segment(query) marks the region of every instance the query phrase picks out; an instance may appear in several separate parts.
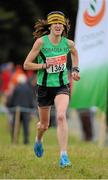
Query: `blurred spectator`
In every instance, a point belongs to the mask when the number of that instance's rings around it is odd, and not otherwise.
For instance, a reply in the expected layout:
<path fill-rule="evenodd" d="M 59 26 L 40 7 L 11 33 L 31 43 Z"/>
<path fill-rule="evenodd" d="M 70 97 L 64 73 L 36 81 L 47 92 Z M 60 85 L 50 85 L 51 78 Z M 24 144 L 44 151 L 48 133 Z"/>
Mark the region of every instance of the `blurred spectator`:
<path fill-rule="evenodd" d="M 12 141 L 13 143 L 13 139 L 15 124 L 16 118 L 15 120 L 16 111 L 16 107 L 20 107 L 20 122 L 21 122 L 23 126 L 24 140 L 24 144 L 28 144 L 29 142 L 29 122 L 31 117 L 31 113 L 30 109 L 34 108 L 33 99 L 33 91 L 32 87 L 30 83 L 27 79 L 27 77 L 23 74 L 18 77 L 17 82 L 18 83 L 14 89 L 13 92 L 8 101 L 7 104 L 8 107 L 14 107 L 15 109 L 14 113 L 13 111 L 12 129 Z"/>
<path fill-rule="evenodd" d="M 25 77 L 25 73 L 21 65 L 16 65 L 14 72 L 11 77 L 9 85 L 9 88 L 8 95 L 11 95 L 12 92 L 16 86 L 19 82 L 18 83 L 19 79 L 19 75 L 20 76 L 24 75 Z"/>
<path fill-rule="evenodd" d="M 81 121 L 81 126 L 83 134 L 83 138 L 85 141 L 89 141 L 93 140 L 93 113 L 91 109 L 85 109 L 87 108 L 83 109 L 84 108 L 80 109 L 77 110 L 79 117 L 80 123 Z"/>
<path fill-rule="evenodd" d="M 7 92 L 9 89 L 9 84 L 13 73 L 14 67 L 13 63 L 11 62 L 4 64 L 1 66 L 0 72 L 1 70 L 0 75 L 0 92 L 3 93 L 7 93 Z"/>
<path fill-rule="evenodd" d="M 50 117 L 50 122 L 49 127 L 56 127 L 57 125 L 56 120 L 56 116 L 55 111 L 56 113 L 55 108 L 55 107 L 54 104 L 51 108 Z"/>

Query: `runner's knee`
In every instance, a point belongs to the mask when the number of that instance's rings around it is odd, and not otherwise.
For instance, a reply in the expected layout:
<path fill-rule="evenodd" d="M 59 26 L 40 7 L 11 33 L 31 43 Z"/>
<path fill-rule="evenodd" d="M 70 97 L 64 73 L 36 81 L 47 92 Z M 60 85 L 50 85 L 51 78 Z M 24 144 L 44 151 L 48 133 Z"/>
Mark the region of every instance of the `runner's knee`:
<path fill-rule="evenodd" d="M 64 112 L 59 112 L 57 115 L 57 120 L 58 122 L 62 122 L 65 118 L 65 116 Z"/>
<path fill-rule="evenodd" d="M 37 124 L 37 129 L 43 130 L 43 131 L 47 130 L 49 125 L 47 124 L 43 124 L 39 122 Z"/>

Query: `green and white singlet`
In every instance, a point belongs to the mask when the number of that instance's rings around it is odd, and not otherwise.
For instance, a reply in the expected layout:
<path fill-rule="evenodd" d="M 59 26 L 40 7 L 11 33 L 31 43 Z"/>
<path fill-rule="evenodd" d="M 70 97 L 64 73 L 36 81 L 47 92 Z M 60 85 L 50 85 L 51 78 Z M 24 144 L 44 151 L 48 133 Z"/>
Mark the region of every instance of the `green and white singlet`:
<path fill-rule="evenodd" d="M 52 44 L 48 37 L 48 35 L 46 35 L 42 37 L 43 39 L 43 46 L 41 47 L 41 51 L 43 55 L 44 53 L 45 58 L 42 58 L 42 57 L 40 54 L 37 59 L 38 61 L 38 63 L 50 63 L 54 64 L 50 67 L 51 68 L 38 70 L 37 77 L 37 84 L 41 86 L 52 87 L 59 87 L 63 85 L 65 85 L 69 83 L 68 77 L 67 66 L 66 68 L 67 59 L 67 55 L 69 51 L 69 47 L 67 38 L 63 37 L 61 39 L 60 43 L 57 45 Z"/>

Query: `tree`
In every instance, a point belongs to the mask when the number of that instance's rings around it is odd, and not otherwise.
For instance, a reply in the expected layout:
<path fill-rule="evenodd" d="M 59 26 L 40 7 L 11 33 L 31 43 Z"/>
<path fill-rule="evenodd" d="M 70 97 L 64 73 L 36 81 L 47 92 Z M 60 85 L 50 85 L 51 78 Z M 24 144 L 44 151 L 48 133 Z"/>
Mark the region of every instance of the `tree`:
<path fill-rule="evenodd" d="M 71 30 L 69 34 L 70 38 L 74 38 L 74 31 L 76 14 L 77 6 L 77 0 L 67 0 L 69 1 L 61 0 L 57 0 L 53 1 L 49 0 L 42 1 L 38 0 L 10 0 L 12 1 L 4 0 L 6 1 L 2 0 L 0 2 L 0 63 L 2 63 L 10 61 L 14 62 L 16 64 L 23 64 L 24 60 L 30 49 L 33 43 L 33 38 L 32 34 L 34 30 L 34 25 L 36 20 L 41 17 L 43 18 L 46 17 L 47 13 L 48 13 L 53 10 L 60 10 L 64 12 L 70 19 L 72 24 Z"/>

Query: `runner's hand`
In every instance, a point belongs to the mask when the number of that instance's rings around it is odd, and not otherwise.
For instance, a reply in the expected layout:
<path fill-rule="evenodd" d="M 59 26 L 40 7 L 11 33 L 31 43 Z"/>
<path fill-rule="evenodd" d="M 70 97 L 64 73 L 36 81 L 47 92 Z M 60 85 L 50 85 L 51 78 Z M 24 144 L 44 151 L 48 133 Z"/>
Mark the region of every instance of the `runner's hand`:
<path fill-rule="evenodd" d="M 72 78 L 76 81 L 80 80 L 80 77 L 79 72 L 75 71 L 73 71 L 72 74 Z"/>

